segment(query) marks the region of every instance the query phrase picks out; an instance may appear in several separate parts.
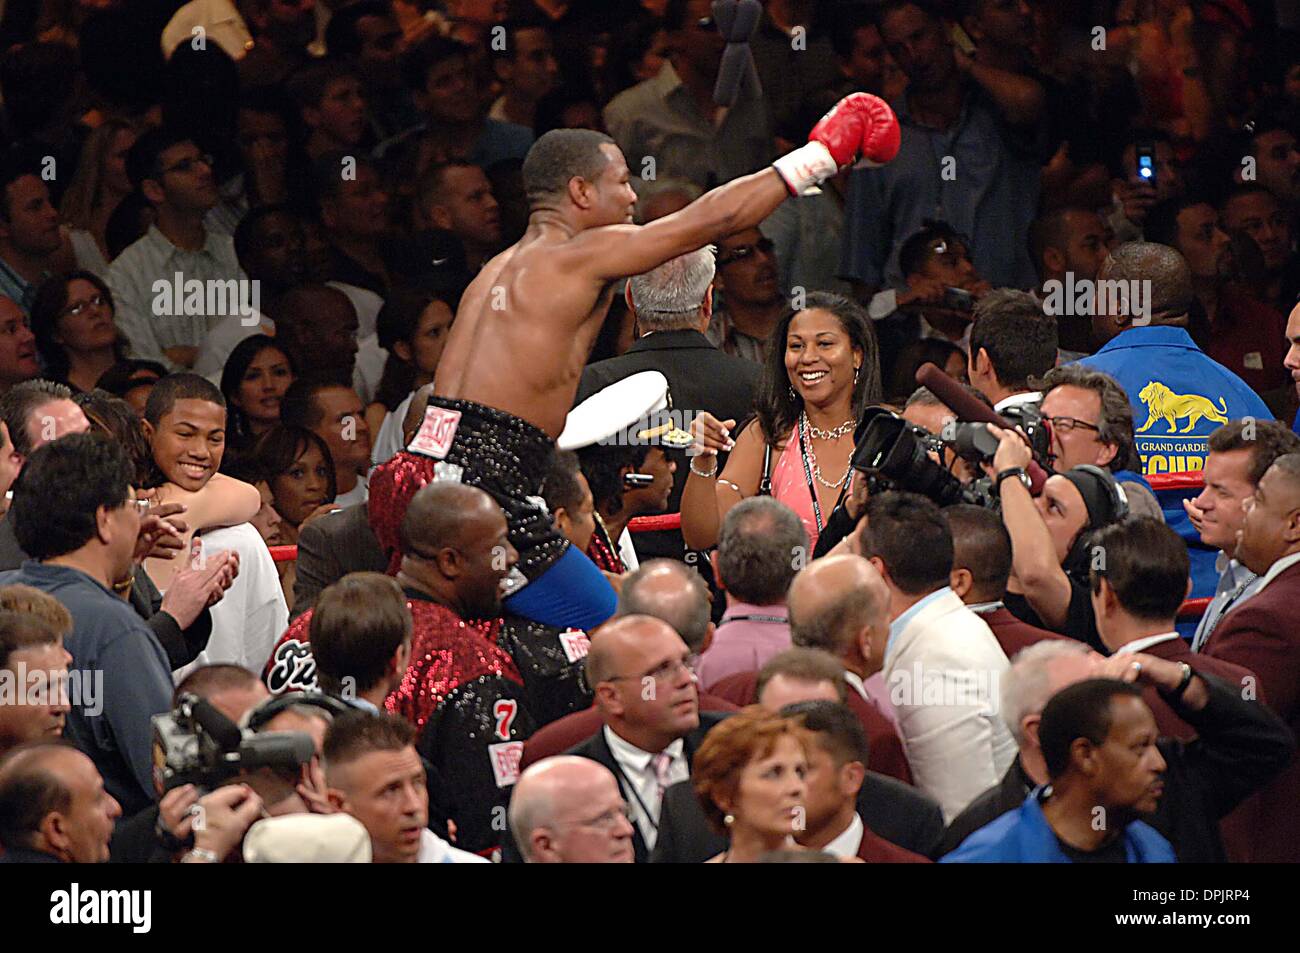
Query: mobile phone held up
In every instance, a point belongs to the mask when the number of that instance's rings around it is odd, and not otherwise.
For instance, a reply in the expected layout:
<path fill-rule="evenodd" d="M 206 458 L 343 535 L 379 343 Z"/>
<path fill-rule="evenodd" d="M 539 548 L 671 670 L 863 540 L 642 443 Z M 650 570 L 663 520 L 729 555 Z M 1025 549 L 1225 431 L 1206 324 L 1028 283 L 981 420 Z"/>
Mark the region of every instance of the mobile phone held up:
<path fill-rule="evenodd" d="M 1143 141 L 1135 144 L 1135 151 L 1136 169 L 1138 180 L 1154 187 L 1157 185 L 1155 147 L 1152 141 Z"/>

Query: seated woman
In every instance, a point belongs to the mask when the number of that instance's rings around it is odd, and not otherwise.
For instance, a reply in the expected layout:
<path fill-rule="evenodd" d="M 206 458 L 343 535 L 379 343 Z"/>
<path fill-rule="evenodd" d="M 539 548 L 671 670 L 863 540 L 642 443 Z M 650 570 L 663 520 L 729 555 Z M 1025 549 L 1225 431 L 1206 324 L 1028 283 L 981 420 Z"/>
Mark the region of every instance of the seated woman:
<path fill-rule="evenodd" d="M 782 717 L 754 705 L 720 722 L 709 731 L 695 754 L 690 775 L 700 805 L 713 828 L 729 840 L 726 851 L 710 859 L 709 863 L 753 863 L 770 851 L 800 849 L 793 836 L 806 820 L 807 735 L 795 720 Z"/>
<path fill-rule="evenodd" d="M 415 391 L 433 380 L 459 300 L 459 294 L 447 290 L 444 283 L 427 280 L 398 286 L 387 298 L 376 319 L 378 342 L 389 353 L 374 400 L 366 410 L 366 419 L 374 439 L 372 464 L 384 463 L 405 446 L 401 441 L 403 419 Z"/>
<path fill-rule="evenodd" d="M 165 376 L 152 389 L 145 409 L 144 429 L 148 437 L 155 471 L 147 485 L 153 489 L 148 495 L 156 503 L 180 503 L 186 507 L 184 517 L 187 527 L 183 551 L 188 552 L 192 536 L 205 530 L 238 525 L 250 521 L 261 505 L 256 488 L 218 472 L 225 452 L 226 404 L 219 390 L 208 380 L 190 372 Z M 155 585 L 164 594 L 182 561 L 149 558 L 144 565 Z"/>
<path fill-rule="evenodd" d="M 281 545 L 296 545 L 300 528 L 313 515 L 330 511 L 336 508 L 332 503 L 336 495 L 334 468 L 328 448 L 321 438 L 307 429 L 280 425 L 262 435 L 252 449 L 250 458 L 266 477 L 274 508 L 280 519 L 278 531 Z"/>
<path fill-rule="evenodd" d="M 681 501 L 683 535 L 689 549 L 708 549 L 716 544 L 722 517 L 741 499 L 768 493 L 797 512 L 809 536 L 810 554 L 830 514 L 848 491 L 855 425 L 867 405 L 881 399 L 881 377 L 875 335 L 861 307 L 838 295 L 819 292 L 808 294 L 803 309 L 788 309 L 772 333 L 756 400 L 756 418 L 736 435 L 733 446 L 728 446 L 735 421 L 720 421 L 702 412 L 691 425 L 700 449 L 692 463 Z M 725 468 L 718 474 L 717 451 L 731 449 Z"/>
<path fill-rule="evenodd" d="M 66 384 L 75 391 L 91 391 L 108 370 L 124 359 L 126 347 L 114 322 L 114 304 L 110 290 L 102 279 L 89 271 L 73 271 L 47 280 L 40 287 L 32 304 L 31 325 L 47 378 Z"/>
<path fill-rule="evenodd" d="M 280 423 L 280 405 L 285 393 L 297 374 L 288 355 L 268 335 L 258 334 L 244 339 L 233 349 L 222 371 L 220 387 L 229 411 L 226 444 L 239 453 L 248 450 L 258 437 Z"/>
<path fill-rule="evenodd" d="M 168 375 L 167 369 L 160 363 L 145 360 L 125 359 L 110 367 L 96 382 L 95 387 L 125 401 L 139 418 L 143 419 L 148 397 L 157 381 Z"/>

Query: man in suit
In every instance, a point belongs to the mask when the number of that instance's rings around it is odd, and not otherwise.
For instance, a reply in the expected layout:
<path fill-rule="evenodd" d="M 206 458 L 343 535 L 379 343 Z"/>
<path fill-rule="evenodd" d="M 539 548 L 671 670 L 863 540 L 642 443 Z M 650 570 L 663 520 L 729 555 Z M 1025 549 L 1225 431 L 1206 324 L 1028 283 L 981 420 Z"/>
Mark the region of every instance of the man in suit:
<path fill-rule="evenodd" d="M 687 416 L 706 411 L 721 420 L 742 420 L 750 415 L 760 370 L 755 363 L 725 354 L 704 336 L 712 315 L 712 284 L 716 268 L 713 249 L 706 247 L 671 260 L 649 272 L 629 279 L 625 296 L 636 319 L 638 338 L 625 354 L 589 365 L 583 371 L 576 397 L 576 404 L 615 382 L 644 370 L 658 370 L 668 379 L 673 408 Z M 682 558 L 685 546 L 679 530 L 638 534 L 637 548 L 646 555 Z M 683 466 L 676 472 L 667 512 L 679 512 L 682 491 L 688 475 Z"/>
<path fill-rule="evenodd" d="M 888 630 L 888 594 L 878 574 L 860 556 L 844 555 L 817 559 L 795 577 L 787 596 L 792 641 L 796 647 L 825 650 L 843 664 L 843 676 L 848 685 L 847 704 L 863 724 L 871 750 L 870 768 L 910 784 L 913 779 L 895 726 L 866 688 L 863 681 L 880 670 L 884 638 Z M 740 704 L 749 704 L 757 698 L 758 674 L 733 676 L 716 685 L 718 693 Z"/>
<path fill-rule="evenodd" d="M 694 655 L 701 655 L 710 643 L 715 628 L 710 618 L 711 602 L 709 592 L 700 575 L 680 561 L 657 558 L 624 577 L 617 612 L 617 616 L 638 615 L 650 616 L 669 624 Z M 598 704 L 588 709 L 565 716 L 538 729 L 525 743 L 520 765 L 522 770 L 545 758 L 557 755 L 592 737 L 600 730 L 604 722 Z M 699 695 L 699 710 L 713 712 L 733 712 L 741 706 L 702 691 Z"/>
<path fill-rule="evenodd" d="M 883 670 L 916 786 L 942 804 L 946 821 L 957 816 L 975 797 L 999 779 L 1014 760 L 1015 744 L 997 712 L 997 683 L 1008 672 L 1008 661 L 986 624 L 962 602 L 949 586 L 954 544 L 946 521 L 936 503 L 917 494 L 890 492 L 871 496 L 859 536 L 860 553 L 876 568 L 888 591 L 889 629 L 875 637 L 871 649 L 874 657 L 883 659 Z"/>
<path fill-rule="evenodd" d="M 1095 559 L 1091 572 L 1092 602 L 1102 643 L 1115 655 L 1149 654 L 1169 660 L 1198 673 L 1210 673 L 1243 691 L 1255 683 L 1253 674 L 1241 666 L 1192 651 L 1174 628 L 1178 609 L 1190 586 L 1188 553 L 1180 537 L 1166 525 L 1153 519 L 1131 519 L 1104 528 L 1093 537 L 1093 552 L 1104 556 L 1104 562 Z M 1190 741 L 1196 732 L 1173 712 L 1153 688 L 1148 688 L 1146 700 L 1154 715 L 1161 735 Z"/>
<path fill-rule="evenodd" d="M 1184 669 L 1174 662 L 1151 655 L 1129 654 L 1105 660 L 1074 640 L 1052 640 L 1033 645 L 1019 654 L 1002 684 L 1002 714 L 1019 746 L 1018 756 L 1000 782 L 979 796 L 950 824 L 939 853 L 944 855 L 956 849 L 969 835 L 1007 813 L 1021 808 L 1030 791 L 1050 780 L 1039 741 L 1041 714 L 1049 699 L 1071 684 L 1106 674 L 1135 680 L 1140 687 L 1157 689 L 1180 718 L 1195 729 L 1198 739 L 1190 744 L 1163 737 L 1155 742 L 1165 762 L 1164 792 L 1148 822 L 1170 841 L 1181 863 L 1221 863 L 1226 859 L 1218 821 L 1250 794 L 1268 782 L 1288 762 L 1296 745 L 1287 726 L 1263 704 L 1243 699 L 1241 689 L 1203 674 L 1194 674 L 1179 698 L 1171 698 L 1181 685 Z"/>
<path fill-rule="evenodd" d="M 1201 652 L 1220 621 L 1229 610 L 1244 603 L 1259 589 L 1261 578 L 1241 564 L 1235 556 L 1238 534 L 1245 516 L 1245 507 L 1263 475 L 1279 456 L 1300 451 L 1300 438 L 1279 421 L 1232 421 L 1213 431 L 1208 438 L 1208 451 L 1203 472 L 1204 489 L 1193 499 L 1184 501 L 1184 507 L 1204 546 L 1219 551 L 1215 563 L 1218 579 L 1212 600 L 1197 625 L 1191 646 L 1194 652 Z"/>
<path fill-rule="evenodd" d="M 805 825 L 795 838 L 804 847 L 829 853 L 842 858 L 857 857 L 867 862 L 886 863 L 925 863 L 926 858 L 892 844 L 872 830 L 858 811 L 858 798 L 865 779 L 868 744 L 862 726 L 845 705 L 813 700 L 781 709 L 783 715 L 796 718 L 804 729 L 811 734 L 812 744 L 808 746 L 808 770 L 806 776 Z"/>
<path fill-rule="evenodd" d="M 1259 589 L 1245 604 L 1232 610 L 1219 622 L 1204 651 L 1211 656 L 1246 667 L 1258 676 L 1258 696 L 1295 730 L 1300 728 L 1300 628 L 1296 624 L 1296 606 L 1300 599 L 1300 453 L 1280 455 L 1264 475 L 1250 499 L 1238 539 L 1236 558 L 1249 570 L 1264 577 Z M 1260 862 L 1300 860 L 1300 818 L 1294 807 L 1300 796 L 1300 761 L 1294 760 L 1275 781 L 1239 809 L 1224 825 L 1224 835 L 1231 860 Z"/>
<path fill-rule="evenodd" d="M 314 606 L 323 589 L 352 572 L 386 572 L 389 560 L 381 548 L 368 521 L 367 505 L 363 501 L 304 523 L 299 538 L 292 619 Z"/>
<path fill-rule="evenodd" d="M 1012 546 L 1010 536 L 998 515 L 988 508 L 969 504 L 959 504 L 942 509 L 953 539 L 954 558 L 949 585 L 970 610 L 982 618 L 1009 660 L 1013 660 L 1018 652 L 1039 641 L 1066 637 L 1025 623 L 1011 613 L 1003 603 L 1012 566 Z"/>
<path fill-rule="evenodd" d="M 649 616 L 631 615 L 615 619 L 596 632 L 586 659 L 588 682 L 593 687 L 604 727 L 597 733 L 568 752 L 601 763 L 615 775 L 635 826 L 634 843 L 636 862 L 645 862 L 656 842 L 665 790 L 674 783 L 689 780 L 691 761 L 709 728 L 724 716 L 699 712 L 693 653 L 667 623 Z"/>

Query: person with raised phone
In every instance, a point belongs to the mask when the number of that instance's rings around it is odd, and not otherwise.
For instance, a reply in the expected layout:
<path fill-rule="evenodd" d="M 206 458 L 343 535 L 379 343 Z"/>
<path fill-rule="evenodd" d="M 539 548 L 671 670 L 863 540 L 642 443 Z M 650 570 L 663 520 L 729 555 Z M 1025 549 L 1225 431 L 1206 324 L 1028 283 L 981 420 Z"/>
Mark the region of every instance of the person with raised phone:
<path fill-rule="evenodd" d="M 682 210 L 640 227 L 632 224 L 636 198 L 624 156 L 611 138 L 589 130 L 561 129 L 544 134 L 531 148 L 522 168 L 532 216 L 523 239 L 488 262 L 465 293 L 437 372 L 425 420 L 409 449 L 427 457 L 461 469 L 463 481 L 489 491 L 508 514 L 511 541 L 521 557 L 509 583 L 507 606 L 514 612 L 548 624 L 590 628 L 614 614 L 615 594 L 591 561 L 567 543 L 542 508 L 532 502 L 574 398 L 582 369 L 621 278 L 646 272 L 675 257 L 758 224 L 790 194 L 804 194 L 857 159 L 886 163 L 897 153 L 900 133 L 897 119 L 884 100 L 859 92 L 840 101 L 812 130 L 809 143 L 776 160 L 772 168 L 740 178 L 709 192 Z"/>

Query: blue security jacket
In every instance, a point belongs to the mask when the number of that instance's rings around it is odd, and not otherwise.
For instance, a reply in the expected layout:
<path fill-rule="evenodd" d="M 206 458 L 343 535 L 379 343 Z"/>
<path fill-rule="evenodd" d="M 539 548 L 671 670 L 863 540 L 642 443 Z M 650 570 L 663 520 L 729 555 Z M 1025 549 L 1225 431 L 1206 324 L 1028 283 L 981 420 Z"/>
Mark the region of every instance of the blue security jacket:
<path fill-rule="evenodd" d="M 1208 435 L 1224 423 L 1249 416 L 1258 420 L 1273 420 L 1272 414 L 1259 396 L 1232 371 L 1208 357 L 1181 327 L 1133 327 L 1116 336 L 1095 354 L 1077 363 L 1113 376 L 1127 392 L 1134 412 L 1135 443 L 1146 476 L 1204 469 Z M 1214 562 L 1217 552 L 1201 545 L 1197 531 L 1192 526 L 1180 501 L 1197 495 L 1191 491 L 1162 491 L 1157 493 L 1166 521 L 1188 544 L 1194 597 L 1212 596 L 1217 582 Z"/>
<path fill-rule="evenodd" d="M 939 863 L 1071 863 L 1043 814 L 1038 799 L 1043 788 L 1039 787 L 1030 793 L 1020 808 L 1003 815 L 967 837 L 958 848 L 941 859 Z M 1126 858 L 1129 863 L 1175 863 L 1176 859 L 1173 849 L 1167 840 L 1152 827 L 1142 821 L 1133 821 L 1125 827 L 1123 835 Z"/>

